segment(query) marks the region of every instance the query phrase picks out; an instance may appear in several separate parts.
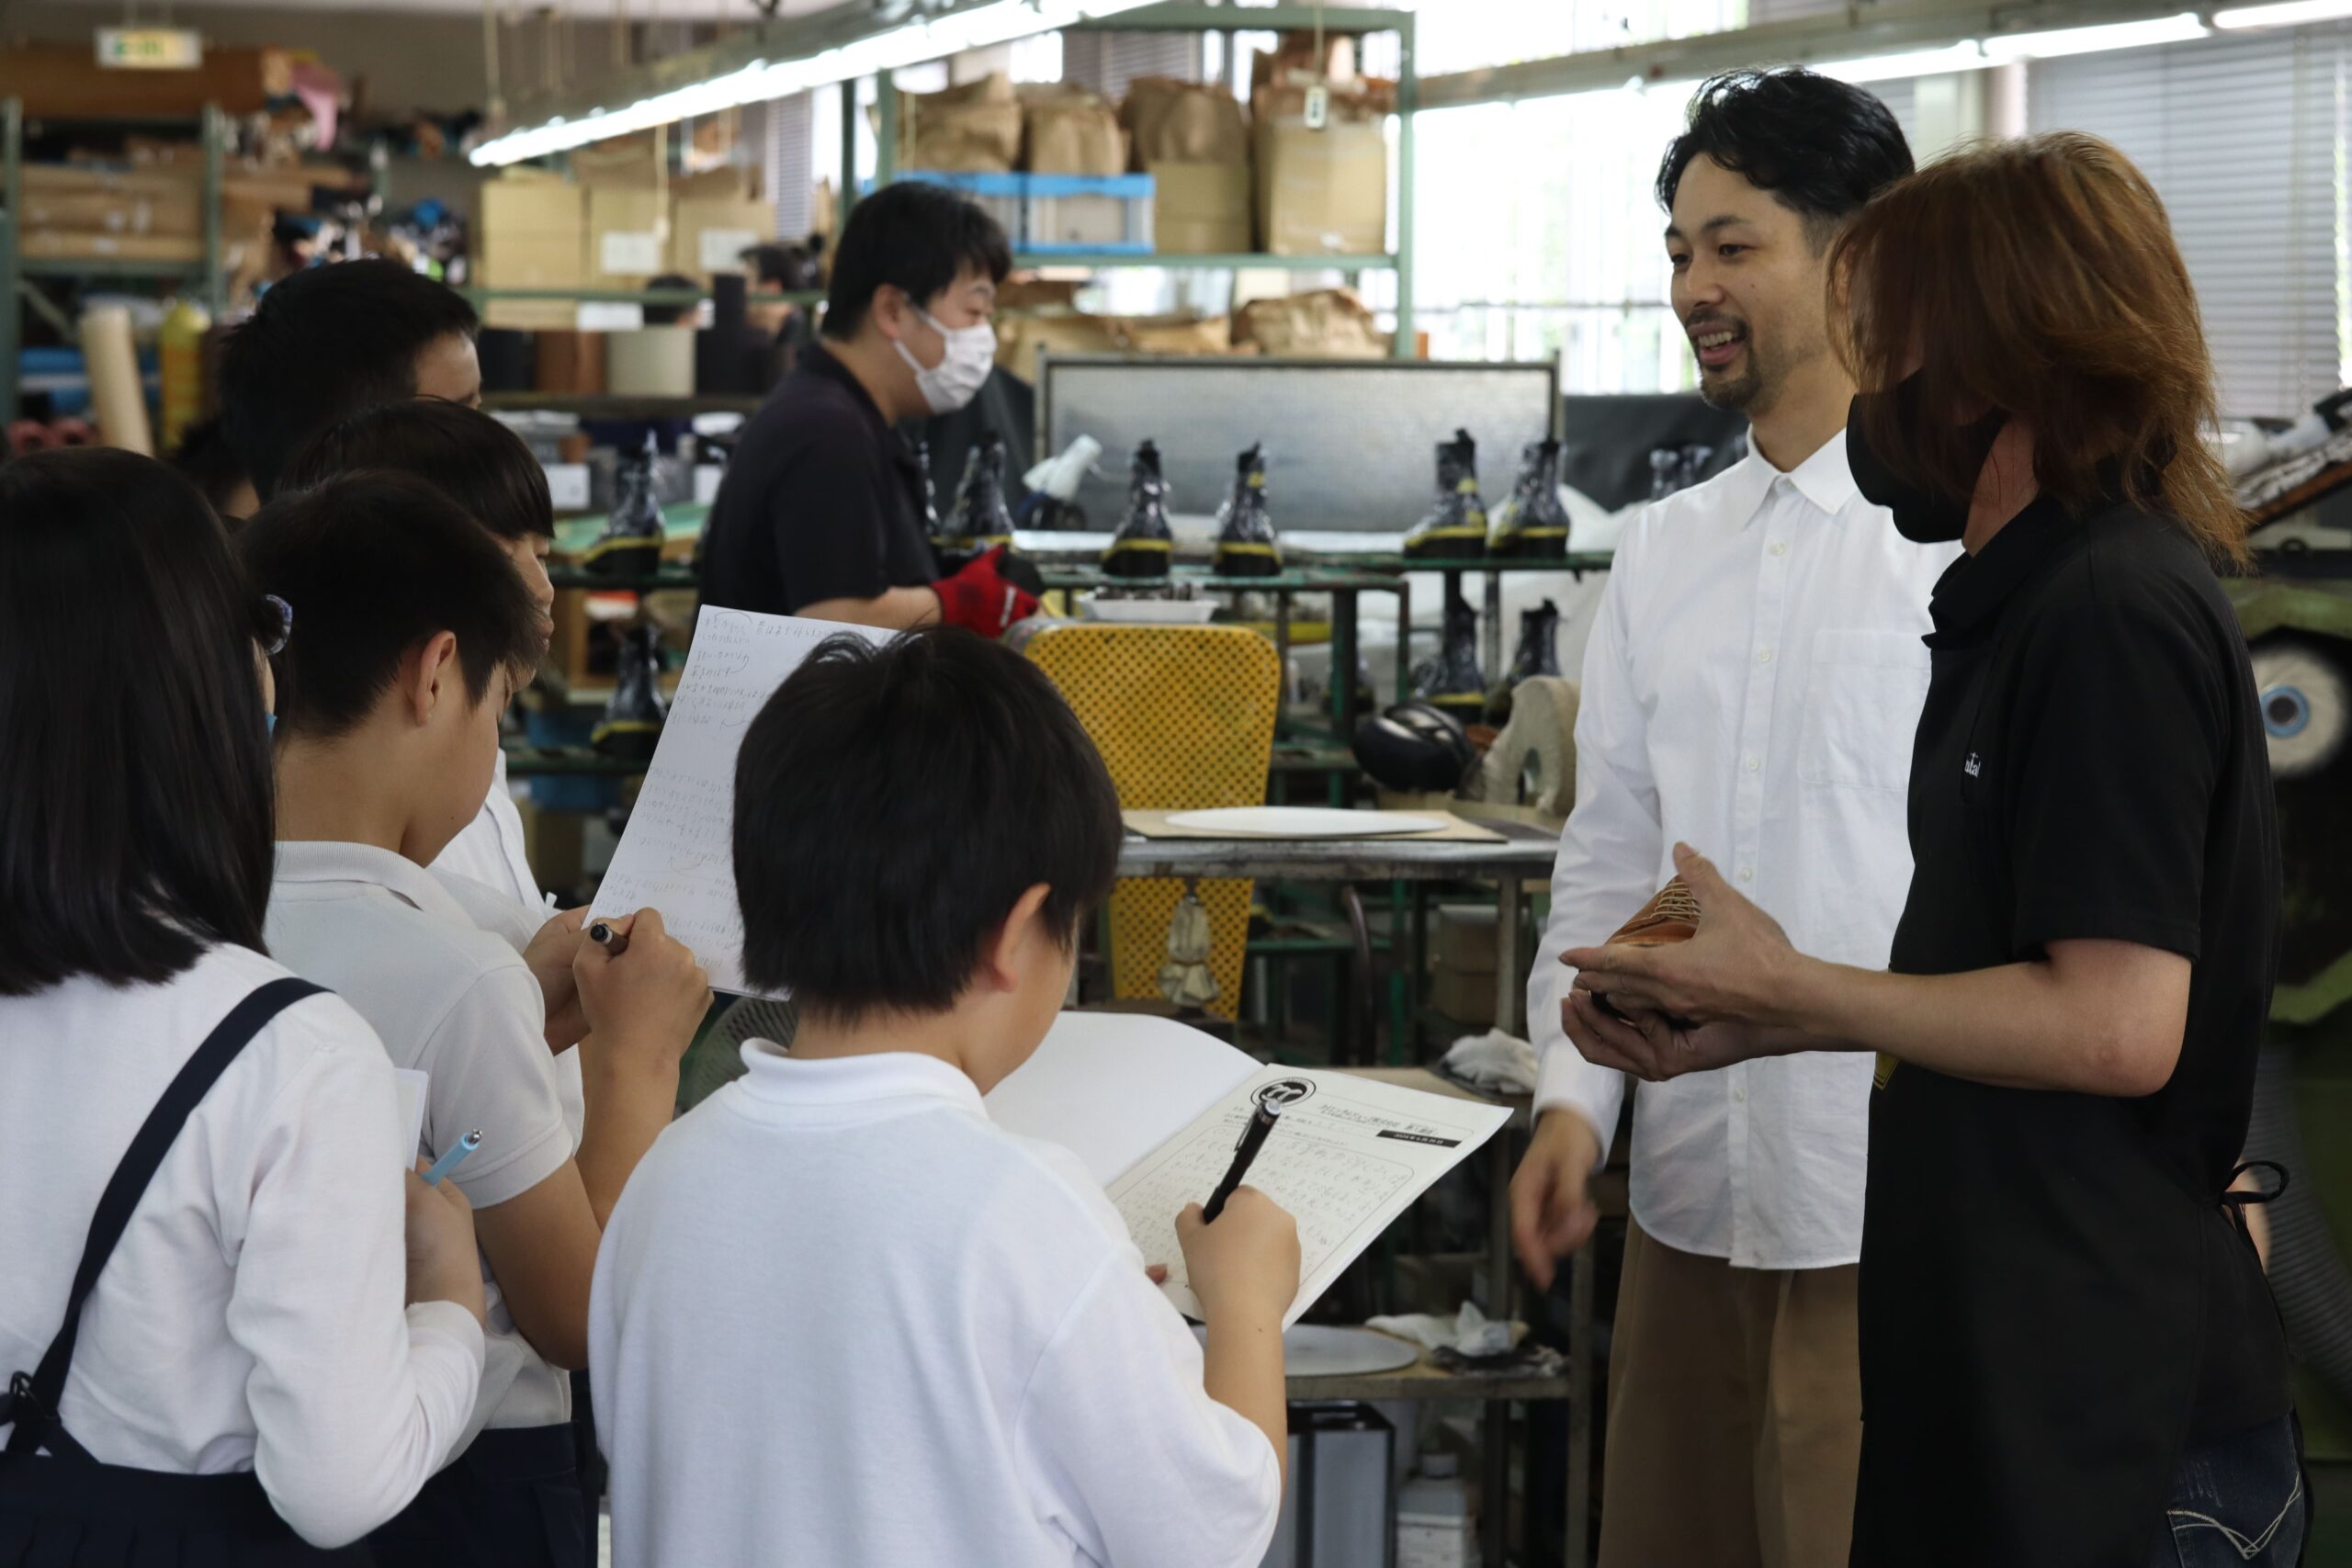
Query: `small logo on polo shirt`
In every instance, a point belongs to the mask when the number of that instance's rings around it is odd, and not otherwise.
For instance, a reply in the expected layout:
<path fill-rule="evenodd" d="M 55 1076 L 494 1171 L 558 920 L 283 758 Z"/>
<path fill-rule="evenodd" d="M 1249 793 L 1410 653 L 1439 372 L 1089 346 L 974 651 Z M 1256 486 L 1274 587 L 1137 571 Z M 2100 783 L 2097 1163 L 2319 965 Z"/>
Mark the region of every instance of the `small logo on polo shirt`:
<path fill-rule="evenodd" d="M 1981 759 L 1978 753 L 1971 752 L 1964 762 L 1964 772 L 1969 778 L 1980 777 L 1981 772 Z"/>

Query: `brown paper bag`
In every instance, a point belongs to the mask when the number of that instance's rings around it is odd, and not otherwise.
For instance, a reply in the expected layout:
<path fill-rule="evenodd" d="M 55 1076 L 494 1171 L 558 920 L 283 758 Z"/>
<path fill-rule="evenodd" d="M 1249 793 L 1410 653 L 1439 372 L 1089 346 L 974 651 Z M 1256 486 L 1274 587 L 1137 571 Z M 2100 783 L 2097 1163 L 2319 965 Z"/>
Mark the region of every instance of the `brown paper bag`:
<path fill-rule="evenodd" d="M 1024 120 L 1024 167 L 1032 173 L 1102 176 L 1121 175 L 1127 170 L 1127 139 L 1110 106 L 1100 96 L 1082 88 L 1063 87 L 1045 90 L 1023 89 L 1022 97 Z"/>
<path fill-rule="evenodd" d="M 933 94 L 899 94 L 897 167 L 905 170 L 964 173 L 1005 173 L 1014 168 L 1020 153 L 1024 114 L 1008 74 L 994 72 L 980 80 Z"/>
<path fill-rule="evenodd" d="M 1384 357 L 1390 352 L 1389 335 L 1378 332 L 1372 313 L 1351 290 L 1341 288 L 1251 300 L 1233 313 L 1233 337 L 1236 344 L 1253 344 L 1267 355 L 1296 357 Z"/>
<path fill-rule="evenodd" d="M 1143 77 L 1131 84 L 1119 115 L 1131 138 L 1136 167 L 1147 170 L 1160 163 L 1247 165 L 1250 154 L 1242 105 L 1229 94 L 1216 87 L 1162 77 Z"/>

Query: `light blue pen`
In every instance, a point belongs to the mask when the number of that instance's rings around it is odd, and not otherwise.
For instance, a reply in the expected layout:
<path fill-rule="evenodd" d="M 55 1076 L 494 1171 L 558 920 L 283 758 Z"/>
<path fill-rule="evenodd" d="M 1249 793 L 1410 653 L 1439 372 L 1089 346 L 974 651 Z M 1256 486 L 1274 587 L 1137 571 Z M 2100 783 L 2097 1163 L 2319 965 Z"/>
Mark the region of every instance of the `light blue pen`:
<path fill-rule="evenodd" d="M 451 1145 L 422 1178 L 426 1186 L 435 1186 L 481 1145 L 482 1133 L 477 1129 L 469 1132 Z"/>

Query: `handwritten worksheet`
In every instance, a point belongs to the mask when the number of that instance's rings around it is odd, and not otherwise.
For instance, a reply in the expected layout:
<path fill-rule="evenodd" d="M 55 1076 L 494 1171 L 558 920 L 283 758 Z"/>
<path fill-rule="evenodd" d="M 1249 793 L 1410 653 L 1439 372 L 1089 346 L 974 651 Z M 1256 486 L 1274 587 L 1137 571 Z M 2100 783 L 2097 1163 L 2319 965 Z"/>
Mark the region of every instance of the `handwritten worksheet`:
<path fill-rule="evenodd" d="M 1240 1053 L 1172 1021 L 1066 1012 L 1039 1053 L 989 1096 L 989 1112 L 1001 1127 L 1073 1146 L 1100 1177 L 1147 1261 L 1170 1267 L 1166 1292 L 1182 1312 L 1201 1317 L 1175 1235 L 1174 1218 L 1187 1203 L 1205 1201 L 1229 1167 L 1243 1130 L 1261 1098 L 1281 1102 L 1282 1117 L 1244 1179 L 1293 1213 L 1301 1241 L 1301 1286 L 1284 1322 L 1293 1323 L 1421 1193 L 1493 1136 L 1509 1121 L 1509 1109 L 1387 1084 L 1334 1070 L 1259 1066 Z"/>
<path fill-rule="evenodd" d="M 707 607 L 700 613 L 684 672 L 630 818 L 593 908 L 597 916 L 621 915 L 649 907 L 659 911 L 668 931 L 693 950 L 718 990 L 748 993 L 741 969 L 742 926 L 731 873 L 734 766 L 745 729 L 777 687 L 822 641 L 845 632 L 885 644 L 893 634 L 875 628 Z"/>

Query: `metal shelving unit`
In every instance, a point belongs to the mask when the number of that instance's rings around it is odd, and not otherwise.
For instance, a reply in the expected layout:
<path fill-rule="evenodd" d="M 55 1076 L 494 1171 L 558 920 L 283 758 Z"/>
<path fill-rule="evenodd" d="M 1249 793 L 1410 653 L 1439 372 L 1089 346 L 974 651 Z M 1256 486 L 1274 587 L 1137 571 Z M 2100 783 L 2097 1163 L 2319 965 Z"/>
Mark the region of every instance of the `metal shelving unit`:
<path fill-rule="evenodd" d="M 194 121 L 203 151 L 201 254 L 186 262 L 115 257 L 35 257 L 23 254 L 23 109 L 20 98 L 0 101 L 0 421 L 13 420 L 19 411 L 20 294 L 29 279 L 59 278 L 194 283 L 202 302 L 217 317 L 225 305 L 221 189 L 228 122 L 217 107 L 208 105 Z M 48 116 L 42 119 L 93 123 L 182 126 L 191 122 L 179 118 Z"/>
<path fill-rule="evenodd" d="M 1115 253 L 1028 254 L 1015 256 L 1016 266 L 1034 267 L 1339 270 L 1351 275 L 1367 271 L 1392 270 L 1398 279 L 1393 355 L 1410 359 L 1414 351 L 1412 240 L 1415 203 L 1414 157 L 1418 85 L 1414 64 L 1416 19 L 1412 12 L 1298 4 L 1239 8 L 1167 0 L 1159 4 L 1074 24 L 1068 31 L 1223 32 L 1243 28 L 1254 30 L 1318 29 L 1327 35 L 1354 36 L 1394 31 L 1400 39 L 1396 199 L 1397 251 L 1394 255 L 1301 256 L 1256 254 L 1207 255 Z M 888 183 L 894 175 L 898 104 L 889 72 L 876 76 L 876 182 Z M 855 166 L 856 95 L 843 92 L 842 191 L 854 194 L 859 187 Z"/>

